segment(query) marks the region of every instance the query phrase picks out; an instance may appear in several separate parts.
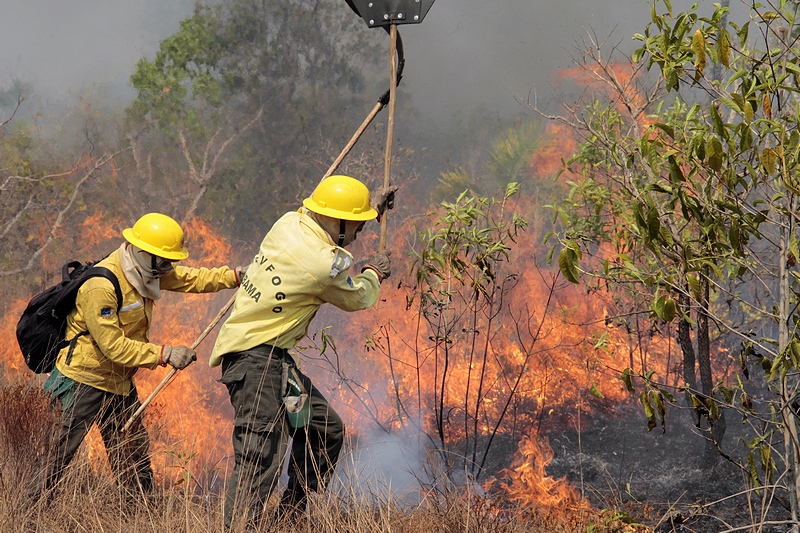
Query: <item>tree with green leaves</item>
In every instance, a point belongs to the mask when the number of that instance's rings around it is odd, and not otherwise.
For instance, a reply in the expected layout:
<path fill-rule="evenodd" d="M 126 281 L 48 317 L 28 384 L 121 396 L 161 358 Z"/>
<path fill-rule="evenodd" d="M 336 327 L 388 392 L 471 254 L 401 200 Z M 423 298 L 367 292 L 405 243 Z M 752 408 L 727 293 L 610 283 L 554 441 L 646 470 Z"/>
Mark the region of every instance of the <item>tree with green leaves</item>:
<path fill-rule="evenodd" d="M 347 140 L 348 119 L 366 106 L 362 93 L 369 83 L 364 69 L 373 65 L 379 56 L 371 33 L 356 31 L 361 22 L 342 2 L 331 0 L 295 0 L 279 3 L 250 0 L 232 0 L 217 4 L 198 4 L 193 15 L 182 22 L 179 31 L 163 41 L 154 59 L 141 59 L 130 81 L 138 95 L 128 110 L 128 130 L 139 179 L 148 193 L 168 198 L 188 216 L 201 210 L 201 200 L 209 196 L 202 209 L 207 216 L 230 220 L 232 212 L 246 213 L 261 225 L 296 201 L 297 191 L 315 183 L 329 163 L 326 151 L 332 139 Z M 271 198 L 272 204 L 265 206 L 262 198 Z"/>
<path fill-rule="evenodd" d="M 689 405 L 711 425 L 710 442 L 743 469 L 753 484 L 785 495 L 794 521 L 798 518 L 800 448 L 796 424 L 800 363 L 795 313 L 800 292 L 795 266 L 798 254 L 798 162 L 800 158 L 800 64 L 798 43 L 794 33 L 797 3 L 782 1 L 769 6 L 752 3 L 749 21 L 732 21 L 725 5 L 715 4 L 708 15 L 698 14 L 698 6 L 676 14 L 668 0 L 653 4 L 650 24 L 633 38 L 642 43 L 629 62 L 615 62 L 604 55 L 601 45 L 590 47 L 585 67 L 611 90 L 560 118 L 573 126 L 582 140 L 580 150 L 568 161 L 571 191 L 567 200 L 555 207 L 562 225 L 558 263 L 566 278 L 634 296 L 643 302 L 655 329 L 677 323 L 677 340 L 683 354 L 684 391 Z M 756 435 L 747 444 L 745 459 L 739 461 L 723 446 L 715 429 L 725 409 L 737 409 Z M 642 379 L 641 400 L 650 419 L 672 395 L 655 375 L 630 367 L 623 374 L 633 390 L 633 373 Z M 767 411 L 756 410 L 746 383 L 752 369 L 762 369 L 772 394 Z M 737 349 L 741 374 L 722 381 L 721 368 L 713 369 L 713 354 Z M 695 384 L 696 362 L 699 367 L 701 386 Z"/>
<path fill-rule="evenodd" d="M 419 308 L 421 318 L 427 326 L 419 334 L 429 339 L 413 364 L 422 371 L 422 359 L 428 359 L 427 372 L 433 371 L 432 390 L 418 391 L 427 397 L 397 398 L 401 416 L 415 411 L 416 419 L 409 420 L 419 431 L 430 423 L 436 434 L 437 447 L 449 465 L 455 456 L 462 458 L 462 468 L 476 480 L 482 476 L 488 455 L 499 429 L 505 426 L 521 396 L 517 392 L 524 381 L 527 359 L 514 366 L 497 364 L 497 360 L 508 358 L 496 353 L 501 348 L 496 339 L 502 328 L 502 317 L 508 318 L 507 294 L 516 286 L 517 275 L 507 269 L 508 254 L 526 223 L 516 212 L 506 212 L 506 203 L 518 190 L 518 183 L 510 182 L 501 201 L 461 193 L 454 201 L 441 203 L 441 216 L 424 232 L 413 268 L 417 284 L 413 300 Z M 517 325 L 530 335 L 530 347 L 520 338 L 523 352 L 531 359 L 538 336 L 525 327 L 531 320 L 517 317 Z M 466 377 L 454 383 L 453 373 L 466 370 Z M 432 420 L 421 419 L 426 411 L 432 413 Z M 424 402 L 430 410 L 413 408 Z M 461 453 L 452 456 L 456 446 L 463 447 Z"/>

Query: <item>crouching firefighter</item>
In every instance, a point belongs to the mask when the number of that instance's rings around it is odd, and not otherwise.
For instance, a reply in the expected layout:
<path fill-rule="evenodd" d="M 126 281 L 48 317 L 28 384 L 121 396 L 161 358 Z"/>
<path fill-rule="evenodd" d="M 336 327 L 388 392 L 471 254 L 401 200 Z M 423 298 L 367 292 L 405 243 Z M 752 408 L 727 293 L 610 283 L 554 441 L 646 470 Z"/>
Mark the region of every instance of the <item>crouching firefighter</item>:
<path fill-rule="evenodd" d="M 278 481 L 289 435 L 293 438 L 288 470 L 288 486 L 283 494 L 277 516 L 294 516 L 305 509 L 308 491 L 322 491 L 332 475 L 343 444 L 345 429 L 342 420 L 307 376 L 300 372 L 289 350 L 306 335 L 310 323 L 321 305 L 328 302 L 345 311 L 366 310 L 378 300 L 381 282 L 391 274 L 388 252 L 373 255 L 360 274 L 350 277 L 347 271 L 353 262 L 353 256 L 343 248 L 355 240 L 367 221 L 375 219 L 393 204 L 395 187 L 382 188 L 374 197 L 371 206 L 369 190 L 358 180 L 345 176 L 331 176 L 322 181 L 298 211 L 286 213 L 273 226 L 262 241 L 258 252 L 249 266 L 236 296 L 233 311 L 220 330 L 210 360 L 210 366 L 222 365 L 222 381 L 227 387 L 235 413 L 232 441 L 235 455 L 235 464 L 227 489 L 224 512 L 226 529 L 245 520 L 257 528 L 265 506 Z"/>
<path fill-rule="evenodd" d="M 59 352 L 55 367 L 43 386 L 62 407 L 61 425 L 52 460 L 44 474 L 44 489 L 54 489 L 93 423 L 98 424 L 112 470 L 129 495 L 153 489 L 153 474 L 148 453 L 149 436 L 139 420 L 123 435 L 119 430 L 140 404 L 133 378 L 138 369 L 169 365 L 181 370 L 196 359 L 195 351 L 186 346 L 167 346 L 151 343 L 149 337 L 154 304 L 165 291 L 201 293 L 213 292 L 238 286 L 241 269 L 232 269 L 225 266 L 213 269 L 184 267 L 178 263 L 189 255 L 184 245 L 184 232 L 176 221 L 162 213 L 148 213 L 121 233 L 125 240 L 118 249 L 97 264 L 108 269 L 117 279 L 121 296 L 119 303 L 113 281 L 104 277 L 93 277 L 83 283 L 77 294 L 75 307 L 67 317 L 66 337 L 71 343 Z"/>

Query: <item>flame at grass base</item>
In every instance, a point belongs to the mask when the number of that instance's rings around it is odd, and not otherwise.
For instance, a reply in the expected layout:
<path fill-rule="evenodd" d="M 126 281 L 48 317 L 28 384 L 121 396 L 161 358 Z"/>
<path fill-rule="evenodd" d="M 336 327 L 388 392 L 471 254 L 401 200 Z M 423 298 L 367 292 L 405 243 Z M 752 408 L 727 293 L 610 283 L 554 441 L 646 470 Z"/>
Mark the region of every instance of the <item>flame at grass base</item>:
<path fill-rule="evenodd" d="M 546 466 L 552 461 L 554 454 L 546 438 L 537 439 L 527 436 L 521 440 L 511 468 L 502 470 L 501 474 L 507 481 L 492 480 L 488 485 L 495 485 L 506 493 L 508 499 L 525 509 L 539 509 L 572 511 L 591 508 L 590 504 L 578 494 L 573 486 L 564 478 L 558 480 L 546 475 Z"/>

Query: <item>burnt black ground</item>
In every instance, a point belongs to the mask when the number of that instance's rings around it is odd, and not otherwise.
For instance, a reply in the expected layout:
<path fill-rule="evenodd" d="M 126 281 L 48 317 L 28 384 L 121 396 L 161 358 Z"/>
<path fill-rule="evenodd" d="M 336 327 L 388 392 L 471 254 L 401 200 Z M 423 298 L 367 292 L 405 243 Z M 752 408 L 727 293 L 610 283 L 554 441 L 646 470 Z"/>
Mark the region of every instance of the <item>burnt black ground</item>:
<path fill-rule="evenodd" d="M 555 478 L 566 477 L 597 506 L 621 505 L 640 510 L 640 519 L 646 524 L 658 527 L 658 531 L 705 532 L 725 531 L 759 522 L 787 520 L 789 514 L 779 502 L 773 500 L 765 517 L 760 517 L 762 506 L 759 496 L 754 494 L 749 504 L 744 496 L 732 496 L 745 490 L 745 478 L 741 469 L 721 457 L 711 466 L 703 466 L 705 441 L 693 424 L 689 412 L 676 409 L 668 411 L 665 433 L 658 427 L 649 432 L 640 405 L 625 405 L 617 408 L 615 413 L 583 420 L 580 436 L 576 430 L 551 432 L 548 436 L 555 456 L 546 471 Z M 727 428 L 722 448 L 741 462 L 747 450 L 739 440 L 748 436 L 740 416 L 733 411 L 726 414 Z M 769 525 L 758 531 L 773 533 L 789 531 L 786 525 Z M 675 524 L 671 526 L 666 517 L 672 517 Z M 785 500 L 785 493 L 778 495 Z"/>

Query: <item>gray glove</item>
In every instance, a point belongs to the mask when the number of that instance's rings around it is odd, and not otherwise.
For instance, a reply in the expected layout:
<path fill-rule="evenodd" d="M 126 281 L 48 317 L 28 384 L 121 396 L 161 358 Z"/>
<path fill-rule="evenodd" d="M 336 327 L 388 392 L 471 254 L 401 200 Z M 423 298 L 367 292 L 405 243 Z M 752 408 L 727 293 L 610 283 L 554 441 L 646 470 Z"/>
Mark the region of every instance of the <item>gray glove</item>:
<path fill-rule="evenodd" d="M 186 368 L 191 362 L 196 360 L 196 355 L 195 351 L 188 347 L 184 346 L 164 346 L 162 352 L 162 361 L 165 365 L 168 363 L 175 368 L 180 370 Z"/>
<path fill-rule="evenodd" d="M 381 282 L 385 279 L 389 278 L 391 274 L 390 251 L 386 251 L 382 252 L 378 252 L 372 256 L 367 264 L 363 267 L 362 272 L 367 269 L 370 269 L 376 272 Z"/>
<path fill-rule="evenodd" d="M 394 207 L 395 194 L 398 189 L 397 185 L 378 188 L 374 193 L 370 195 L 370 204 L 378 213 L 378 220 L 379 222 L 381 217 L 385 212 L 385 211 Z"/>
<path fill-rule="evenodd" d="M 240 285 L 242 283 L 241 282 L 248 269 L 249 265 L 245 265 L 247 266 L 239 266 L 234 269 L 237 279 Z"/>

